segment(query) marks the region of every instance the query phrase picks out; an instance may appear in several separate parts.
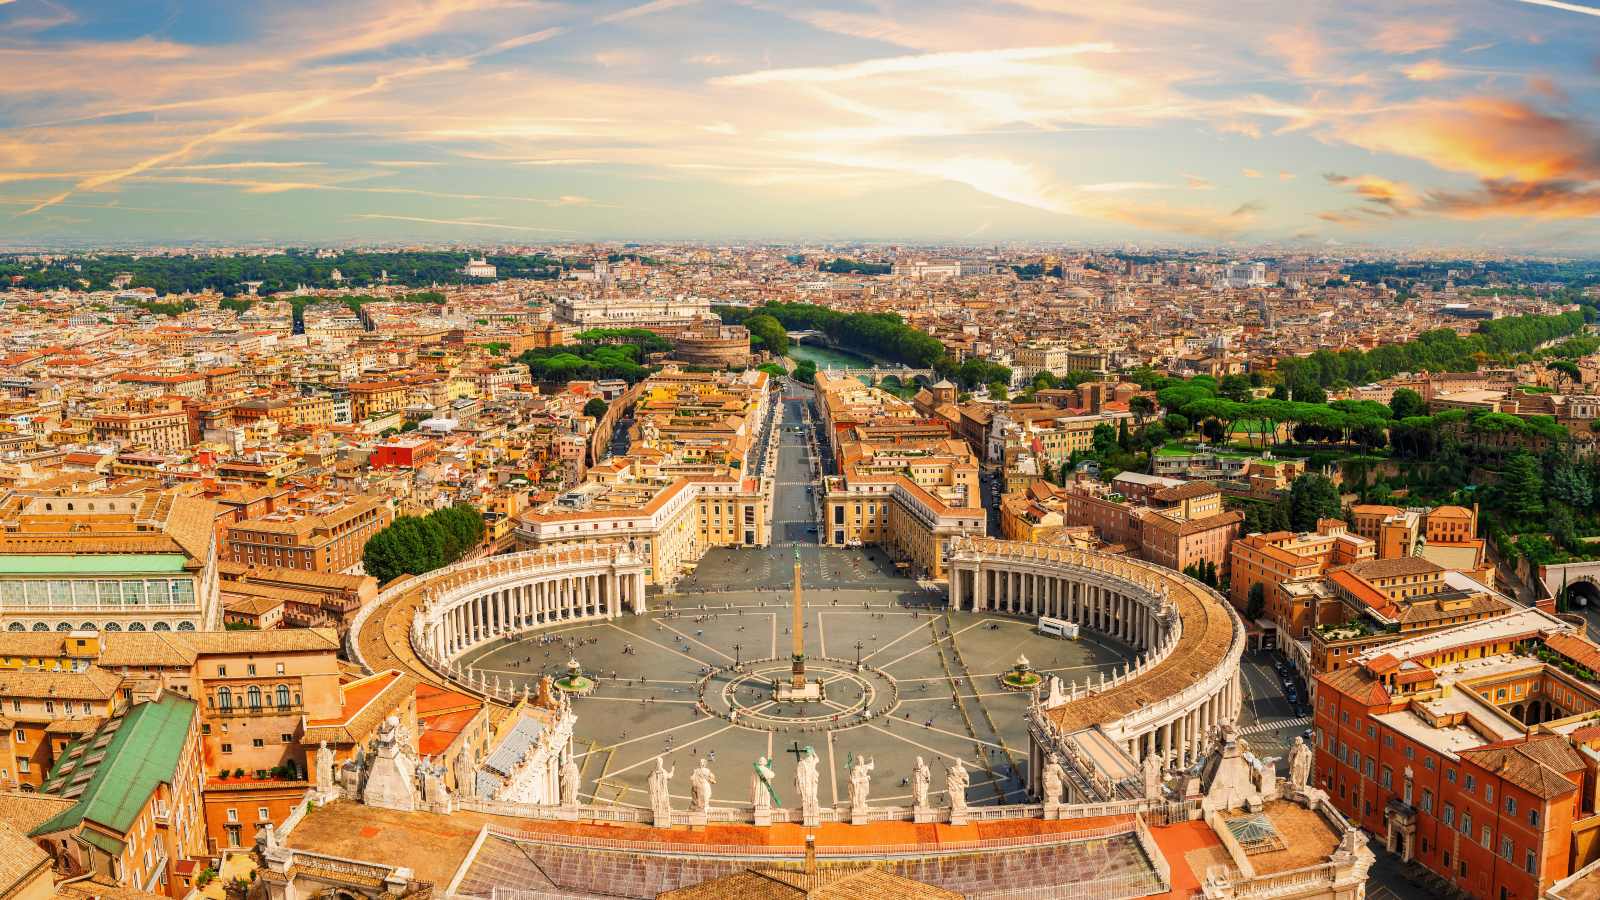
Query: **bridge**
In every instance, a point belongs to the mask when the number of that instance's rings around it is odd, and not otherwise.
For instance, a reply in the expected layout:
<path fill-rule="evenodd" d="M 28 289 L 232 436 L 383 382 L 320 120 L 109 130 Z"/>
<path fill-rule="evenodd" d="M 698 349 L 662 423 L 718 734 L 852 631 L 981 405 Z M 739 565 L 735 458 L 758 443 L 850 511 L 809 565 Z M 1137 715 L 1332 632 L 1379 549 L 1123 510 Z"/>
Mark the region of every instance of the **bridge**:
<path fill-rule="evenodd" d="M 933 369 L 919 369 L 901 366 L 876 366 L 868 368 L 857 368 L 828 366 L 820 369 L 832 377 L 854 377 L 862 380 L 871 385 L 876 386 L 889 376 L 895 376 L 903 383 L 911 383 L 919 379 L 931 382 L 937 377 Z"/>
<path fill-rule="evenodd" d="M 811 339 L 813 343 L 831 345 L 831 343 L 823 332 L 816 330 L 799 330 L 797 331 L 787 331 L 786 333 L 790 341 L 797 344 L 801 343 L 807 339 Z"/>
<path fill-rule="evenodd" d="M 1569 601 L 1575 606 L 1600 606 L 1600 562 L 1592 560 L 1538 567 L 1537 574 L 1542 590 L 1536 600 L 1557 597 L 1563 588 L 1567 588 Z"/>

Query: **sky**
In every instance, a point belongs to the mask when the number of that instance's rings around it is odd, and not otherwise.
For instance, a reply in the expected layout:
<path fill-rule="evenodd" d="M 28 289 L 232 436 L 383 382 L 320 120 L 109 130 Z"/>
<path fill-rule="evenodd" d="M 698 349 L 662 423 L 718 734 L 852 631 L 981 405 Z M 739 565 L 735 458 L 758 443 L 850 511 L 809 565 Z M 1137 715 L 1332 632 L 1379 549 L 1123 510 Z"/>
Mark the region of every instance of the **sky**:
<path fill-rule="evenodd" d="M 0 245 L 214 242 L 476 242 L 506 244 L 592 240 L 1035 242 L 1429 248 L 1600 255 L 1600 3 L 1547 0 L 966 0 L 648 0 L 269 0 L 0 0 Z"/>

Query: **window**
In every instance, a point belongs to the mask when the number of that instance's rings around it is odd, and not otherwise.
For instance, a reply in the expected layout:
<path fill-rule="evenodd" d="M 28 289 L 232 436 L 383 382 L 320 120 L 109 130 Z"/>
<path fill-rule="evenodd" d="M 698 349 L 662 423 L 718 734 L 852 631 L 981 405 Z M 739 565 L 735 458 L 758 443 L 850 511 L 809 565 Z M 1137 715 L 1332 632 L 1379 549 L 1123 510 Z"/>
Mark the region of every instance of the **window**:
<path fill-rule="evenodd" d="M 1421 807 L 1424 812 L 1432 813 L 1433 801 L 1431 790 L 1425 788 L 1422 793 L 1421 798 Z"/>
<path fill-rule="evenodd" d="M 18 758 L 17 761 L 20 774 L 27 774 L 31 772 L 31 761 L 27 758 Z"/>
<path fill-rule="evenodd" d="M 1531 874 L 1537 874 L 1537 863 L 1536 856 L 1533 850 L 1530 849 L 1526 851 L 1525 862 L 1526 871 Z"/>
<path fill-rule="evenodd" d="M 1380 780 L 1381 786 L 1385 789 L 1392 789 L 1392 777 L 1393 773 L 1391 767 L 1384 766 L 1381 772 L 1381 776 Z"/>
<path fill-rule="evenodd" d="M 1506 799 L 1506 810 L 1509 815 L 1516 815 L 1517 811 L 1517 802 L 1515 797 L 1509 796 Z"/>
<path fill-rule="evenodd" d="M 1492 785 L 1487 785 L 1486 783 L 1484 791 L 1485 799 L 1488 803 L 1492 804 L 1494 800 L 1494 790 Z"/>
<path fill-rule="evenodd" d="M 1447 826 L 1454 826 L 1454 809 L 1451 804 L 1446 803 L 1443 808 L 1443 824 Z"/>
<path fill-rule="evenodd" d="M 258 807 L 258 819 L 262 821 L 268 821 L 270 817 L 268 807 Z"/>
<path fill-rule="evenodd" d="M 1480 844 L 1486 849 L 1491 848 L 1492 835 L 1490 826 L 1486 825 L 1482 827 Z"/>
<path fill-rule="evenodd" d="M 1470 838 L 1472 831 L 1472 820 L 1470 812 L 1463 811 L 1460 824 L 1460 830 L 1462 834 L 1466 835 Z"/>
<path fill-rule="evenodd" d="M 1501 843 L 1501 856 L 1509 862 L 1513 860 L 1514 852 L 1514 845 L 1512 839 L 1507 836 L 1502 836 Z"/>
<path fill-rule="evenodd" d="M 293 743 L 293 735 L 288 733 L 280 734 L 280 742 L 286 744 Z"/>
<path fill-rule="evenodd" d="M 219 664 L 217 667 L 217 675 L 220 677 L 226 677 L 227 674 L 225 665 Z"/>
<path fill-rule="evenodd" d="M 1473 775 L 1469 774 L 1465 777 L 1464 788 L 1467 792 L 1471 792 L 1475 790 L 1475 779 Z"/>
<path fill-rule="evenodd" d="M 285 674 L 285 666 L 282 662 L 277 663 L 275 668 L 276 674 L 281 675 Z"/>
<path fill-rule="evenodd" d="M 259 687 L 255 685 L 250 685 L 247 690 L 247 695 L 249 708 L 253 710 L 260 710 L 262 703 L 262 695 Z"/>
<path fill-rule="evenodd" d="M 27 738 L 25 730 L 21 728 L 17 728 L 14 732 L 14 742 L 20 744 L 27 743 Z"/>
<path fill-rule="evenodd" d="M 219 709 L 225 711 L 230 710 L 232 706 L 232 697 L 231 690 L 227 687 L 220 687 L 217 692 L 217 697 L 216 704 Z"/>
<path fill-rule="evenodd" d="M 238 820 L 237 808 L 228 808 L 226 811 L 226 818 L 228 822 L 237 822 Z"/>
<path fill-rule="evenodd" d="M 230 754 L 232 751 L 232 743 L 221 743 L 221 752 L 225 754 Z"/>
<path fill-rule="evenodd" d="M 260 748 L 264 747 L 264 738 L 254 738 L 252 741 L 252 746 L 256 748 Z"/>
<path fill-rule="evenodd" d="M 275 690 L 277 707 L 286 708 L 289 706 L 289 688 L 285 685 L 278 685 Z"/>
<path fill-rule="evenodd" d="M 1454 784 L 1456 781 L 1456 772 L 1453 768 L 1446 770 L 1446 780 L 1450 783 Z"/>
<path fill-rule="evenodd" d="M 1540 815 L 1538 809 L 1530 809 L 1528 815 L 1530 826 L 1537 828 L 1540 823 Z"/>

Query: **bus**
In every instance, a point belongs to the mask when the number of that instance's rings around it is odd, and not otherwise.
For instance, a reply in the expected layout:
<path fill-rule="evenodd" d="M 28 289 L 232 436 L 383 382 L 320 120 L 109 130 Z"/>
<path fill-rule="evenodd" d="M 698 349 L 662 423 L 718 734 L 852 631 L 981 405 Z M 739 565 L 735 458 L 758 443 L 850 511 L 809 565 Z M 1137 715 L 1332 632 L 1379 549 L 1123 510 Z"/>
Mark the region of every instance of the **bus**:
<path fill-rule="evenodd" d="M 1068 621 L 1049 617 L 1038 617 L 1037 630 L 1044 635 L 1074 640 L 1079 638 L 1079 625 Z"/>

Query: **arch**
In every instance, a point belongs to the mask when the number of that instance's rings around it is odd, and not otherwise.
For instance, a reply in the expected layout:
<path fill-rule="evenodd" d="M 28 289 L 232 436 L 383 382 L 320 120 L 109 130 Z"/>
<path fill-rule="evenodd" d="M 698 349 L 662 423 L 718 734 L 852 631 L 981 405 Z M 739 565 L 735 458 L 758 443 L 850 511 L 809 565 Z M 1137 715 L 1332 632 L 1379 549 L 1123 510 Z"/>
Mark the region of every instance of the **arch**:
<path fill-rule="evenodd" d="M 280 708 L 288 708 L 290 695 L 288 685 L 280 684 L 275 687 L 275 697 L 276 705 Z"/>
<path fill-rule="evenodd" d="M 35 632 L 47 632 L 51 630 L 48 625 L 42 622 L 36 622 L 32 629 Z"/>
<path fill-rule="evenodd" d="M 116 622 L 108 622 L 105 627 L 105 632 L 121 632 L 122 628 L 120 624 Z"/>
<path fill-rule="evenodd" d="M 1512 716 L 1520 722 L 1527 724 L 1526 711 L 1524 705 L 1519 703 L 1513 706 L 1511 710 Z"/>
<path fill-rule="evenodd" d="M 172 630 L 170 625 L 164 621 L 157 621 L 152 627 L 152 631 L 164 632 Z"/>
<path fill-rule="evenodd" d="M 12 622 L 7 627 L 8 632 L 24 632 L 27 630 L 26 626 L 19 622 Z"/>
<path fill-rule="evenodd" d="M 99 631 L 98 626 L 93 622 L 84 622 L 79 626 L 79 630 L 84 631 Z"/>
<path fill-rule="evenodd" d="M 191 632 L 196 630 L 194 624 L 189 621 L 182 621 L 177 625 L 177 630 L 181 632 Z"/>
<path fill-rule="evenodd" d="M 1597 586 L 1591 577 L 1586 576 L 1570 583 L 1566 587 L 1568 606 L 1600 607 L 1600 586 Z"/>
<path fill-rule="evenodd" d="M 142 632 L 146 631 L 145 625 L 141 622 L 137 621 L 130 623 L 127 629 L 130 632 Z"/>
<path fill-rule="evenodd" d="M 69 632 L 73 630 L 72 625 L 68 622 L 63 621 L 63 622 L 58 623 L 55 630 L 58 632 Z"/>
<path fill-rule="evenodd" d="M 227 686 L 218 687 L 216 703 L 219 710 L 230 710 L 232 707 L 232 692 Z"/>
<path fill-rule="evenodd" d="M 262 693 L 258 685 L 250 685 L 247 690 L 247 700 L 249 708 L 253 710 L 260 709 L 262 704 Z"/>

